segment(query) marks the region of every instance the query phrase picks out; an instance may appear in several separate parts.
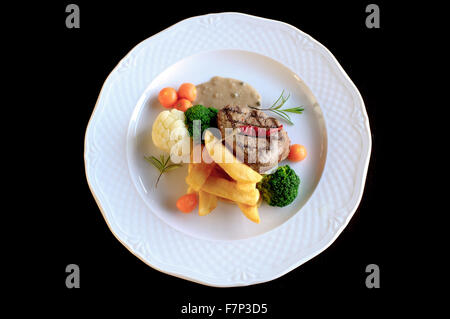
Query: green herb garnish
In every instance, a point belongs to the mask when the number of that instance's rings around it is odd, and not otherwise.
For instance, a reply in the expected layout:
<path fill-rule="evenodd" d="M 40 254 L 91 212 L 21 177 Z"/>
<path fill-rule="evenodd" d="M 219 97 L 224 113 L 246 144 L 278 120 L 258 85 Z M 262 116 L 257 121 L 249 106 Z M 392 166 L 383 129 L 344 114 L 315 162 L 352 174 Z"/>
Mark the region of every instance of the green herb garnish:
<path fill-rule="evenodd" d="M 145 159 L 156 168 L 157 168 L 160 173 L 158 177 L 156 182 L 155 187 L 156 188 L 160 179 L 160 178 L 164 172 L 167 172 L 182 166 L 181 164 L 169 164 L 170 156 L 170 154 L 166 159 L 164 155 L 160 155 L 160 159 L 158 159 L 154 156 L 147 156 L 149 157 L 144 156 Z"/>
<path fill-rule="evenodd" d="M 286 113 L 292 113 L 301 114 L 304 110 L 303 108 L 299 107 L 290 108 L 286 109 L 280 109 L 290 97 L 290 93 L 287 97 L 284 97 L 284 90 L 283 90 L 279 98 L 275 101 L 271 107 L 267 108 L 262 108 L 250 107 L 259 110 L 265 110 L 274 112 L 276 114 L 282 118 L 290 124 L 293 125 L 293 123 L 290 118 L 290 116 Z"/>

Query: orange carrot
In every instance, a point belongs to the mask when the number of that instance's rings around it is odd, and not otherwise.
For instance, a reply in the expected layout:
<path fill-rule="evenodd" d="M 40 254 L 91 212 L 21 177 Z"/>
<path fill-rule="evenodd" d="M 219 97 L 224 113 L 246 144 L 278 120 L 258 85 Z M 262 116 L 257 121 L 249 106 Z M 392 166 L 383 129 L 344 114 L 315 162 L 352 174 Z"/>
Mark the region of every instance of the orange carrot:
<path fill-rule="evenodd" d="M 301 161 L 306 158 L 307 154 L 306 148 L 302 145 L 298 144 L 294 144 L 290 146 L 290 151 L 288 157 L 289 160 L 296 162 Z"/>
<path fill-rule="evenodd" d="M 198 201 L 197 194 L 195 193 L 190 193 L 182 196 L 177 200 L 176 205 L 179 210 L 184 213 L 190 213 L 197 205 Z"/>
<path fill-rule="evenodd" d="M 178 95 L 180 98 L 184 98 L 192 102 L 196 99 L 197 93 L 197 91 L 195 85 L 191 83 L 184 83 L 179 87 L 178 91 Z"/>
<path fill-rule="evenodd" d="M 159 92 L 158 99 L 162 106 L 169 108 L 173 106 L 177 100 L 178 98 L 176 90 L 174 88 L 166 87 L 168 88 L 164 88 Z"/>
<path fill-rule="evenodd" d="M 193 105 L 192 104 L 188 99 L 182 98 L 175 102 L 175 104 L 171 107 L 173 107 L 183 112 L 184 112 L 189 108 Z"/>

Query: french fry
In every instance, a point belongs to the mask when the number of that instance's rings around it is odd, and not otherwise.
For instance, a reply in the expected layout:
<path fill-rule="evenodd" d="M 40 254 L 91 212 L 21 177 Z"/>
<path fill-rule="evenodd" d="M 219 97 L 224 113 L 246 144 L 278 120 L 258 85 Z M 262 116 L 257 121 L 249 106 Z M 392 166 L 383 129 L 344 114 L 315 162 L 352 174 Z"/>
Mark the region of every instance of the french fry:
<path fill-rule="evenodd" d="M 215 164 L 213 163 L 209 164 L 203 163 L 197 163 L 193 164 L 189 164 L 192 165 L 187 177 L 186 178 L 186 182 L 190 187 L 191 185 L 192 189 L 198 192 L 209 176 Z"/>
<path fill-rule="evenodd" d="M 206 192 L 200 189 L 199 194 L 199 214 L 200 216 L 204 216 L 208 214 L 214 209 L 217 207 L 217 197 L 214 195 Z"/>
<path fill-rule="evenodd" d="M 190 186 L 188 186 L 186 193 L 187 194 L 189 194 L 195 192 L 195 190 Z"/>
<path fill-rule="evenodd" d="M 205 146 L 208 154 L 214 162 L 210 164 L 204 162 L 198 163 L 190 163 L 188 169 L 188 175 L 185 182 L 189 185 L 187 192 L 199 192 L 199 215 L 203 216 L 208 214 L 217 207 L 217 201 L 219 200 L 230 203 L 236 203 L 242 212 L 247 218 L 256 223 L 260 223 L 260 217 L 258 212 L 258 208 L 262 201 L 259 191 L 256 187 L 256 183 L 262 179 L 262 176 L 245 164 L 241 162 L 210 132 L 206 132 L 205 137 Z"/>
<path fill-rule="evenodd" d="M 258 211 L 258 208 L 261 204 L 262 200 L 262 196 L 259 196 L 258 200 L 256 204 L 257 205 L 248 205 L 240 203 L 236 203 L 245 216 L 252 221 L 256 223 L 260 223 L 260 219 Z M 248 191 L 256 188 L 256 184 L 254 183 L 239 183 L 238 181 L 237 185 L 237 189 L 241 191 Z"/>
<path fill-rule="evenodd" d="M 255 205 L 248 205 L 240 203 L 237 203 L 238 206 L 245 216 L 252 221 L 256 223 L 260 223 L 260 217 L 258 211 L 258 207 Z"/>
<path fill-rule="evenodd" d="M 261 195 L 260 195 L 256 205 L 258 207 L 260 207 L 262 203 L 263 199 Z"/>
<path fill-rule="evenodd" d="M 223 202 L 228 203 L 235 204 L 235 202 L 229 199 L 222 197 L 216 196 L 218 199 L 219 200 Z"/>
<path fill-rule="evenodd" d="M 211 176 L 221 177 L 227 179 L 232 180 L 232 179 L 219 165 L 215 165 L 211 173 Z"/>
<path fill-rule="evenodd" d="M 250 191 L 255 189 L 256 187 L 256 183 L 245 183 L 237 182 L 236 187 L 238 190 L 245 191 Z"/>
<path fill-rule="evenodd" d="M 249 205 L 256 205 L 257 202 L 260 196 L 259 192 L 256 188 L 252 190 L 243 191 L 236 189 L 236 182 L 227 180 L 226 179 L 214 176 L 209 176 L 208 178 L 201 188 L 202 190 L 214 195 L 228 199 L 237 202 Z"/>
<path fill-rule="evenodd" d="M 205 133 L 205 146 L 210 156 L 219 166 L 223 168 L 225 172 L 235 180 L 244 183 L 256 183 L 263 179 L 261 175 L 245 164 L 239 161 L 211 132 L 207 131 Z"/>

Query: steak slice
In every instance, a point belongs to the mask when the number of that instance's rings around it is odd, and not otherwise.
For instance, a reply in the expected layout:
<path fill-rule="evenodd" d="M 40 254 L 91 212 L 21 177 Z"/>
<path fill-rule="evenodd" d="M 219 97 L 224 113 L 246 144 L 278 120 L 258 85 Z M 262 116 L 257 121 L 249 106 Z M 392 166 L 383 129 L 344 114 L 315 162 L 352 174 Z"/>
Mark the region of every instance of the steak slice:
<path fill-rule="evenodd" d="M 256 127 L 267 129 L 279 128 L 281 125 L 277 119 L 268 116 L 262 111 L 243 106 L 229 105 L 219 110 L 217 118 L 218 126 L 225 141 L 225 145 L 232 151 L 235 156 L 256 171 L 263 173 L 275 166 L 287 157 L 289 153 L 290 140 L 285 130 L 283 129 L 273 132 L 269 135 L 270 136 L 244 133 L 240 127 L 250 125 Z"/>

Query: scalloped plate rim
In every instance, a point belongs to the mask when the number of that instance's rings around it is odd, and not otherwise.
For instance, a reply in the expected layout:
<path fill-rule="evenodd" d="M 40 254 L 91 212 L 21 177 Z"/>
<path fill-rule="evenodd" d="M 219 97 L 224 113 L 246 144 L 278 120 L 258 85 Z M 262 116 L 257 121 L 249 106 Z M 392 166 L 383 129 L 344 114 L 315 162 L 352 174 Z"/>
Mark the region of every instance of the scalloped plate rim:
<path fill-rule="evenodd" d="M 182 20 L 141 41 L 132 48 L 117 64 L 107 77 L 103 84 L 92 112 L 87 125 L 84 141 L 84 155 L 85 173 L 88 186 L 92 194 L 109 229 L 116 239 L 130 251 L 134 255 L 139 259 L 152 268 L 166 274 L 200 284 L 213 287 L 235 287 L 259 284 L 277 279 L 315 257 L 327 249 L 339 236 L 346 227 L 356 211 L 359 205 L 363 195 L 366 178 L 371 155 L 372 143 L 370 125 L 363 99 L 358 89 L 332 53 L 323 45 L 308 34 L 304 32 L 292 25 L 285 22 L 238 12 L 220 12 L 194 16 Z M 213 280 L 201 279 L 196 278 L 180 273 L 173 269 L 164 269 L 157 266 L 144 259 L 138 252 L 133 251 L 129 245 L 123 242 L 112 228 L 107 218 L 103 208 L 95 192 L 89 176 L 88 158 L 89 154 L 87 145 L 89 141 L 89 133 L 94 117 L 98 111 L 97 107 L 106 89 L 110 86 L 114 76 L 116 76 L 118 70 L 128 58 L 148 40 L 156 37 L 188 21 L 203 17 L 212 17 L 222 15 L 237 15 L 268 22 L 273 22 L 284 25 L 294 31 L 307 37 L 328 54 L 332 59 L 333 64 L 337 67 L 340 73 L 351 87 L 356 95 L 362 107 L 361 110 L 364 120 L 364 125 L 368 138 L 364 143 L 362 158 L 365 154 L 365 159 L 363 163 L 359 162 L 363 167 L 359 181 L 358 194 L 353 206 L 346 218 L 345 222 L 338 228 L 331 238 L 324 237 L 320 242 L 326 241 L 325 245 L 304 257 L 284 270 L 263 279 L 243 282 L 226 283 L 222 284 Z M 252 238 L 242 240 L 252 240 Z"/>

